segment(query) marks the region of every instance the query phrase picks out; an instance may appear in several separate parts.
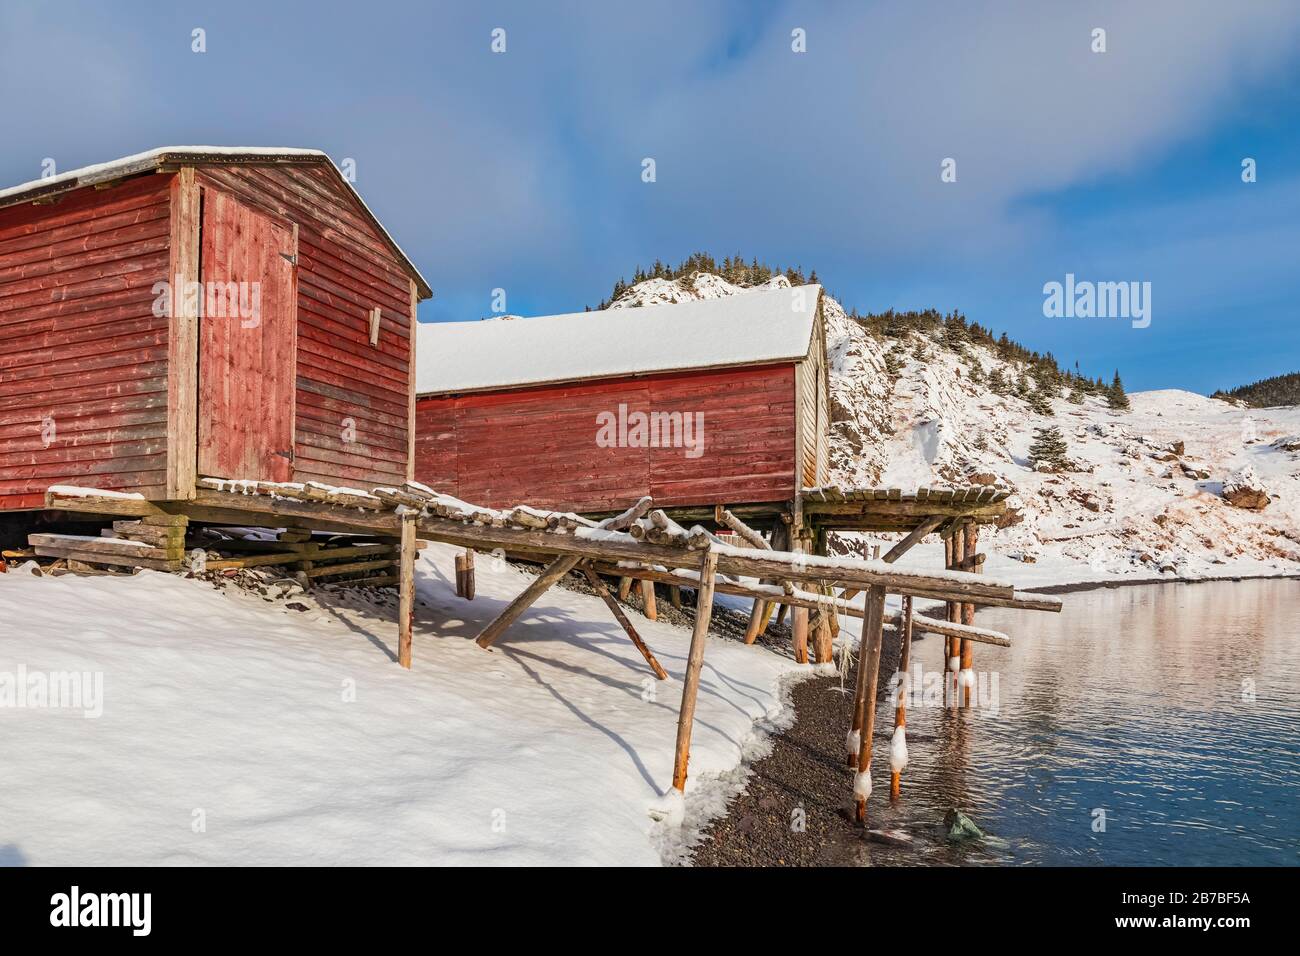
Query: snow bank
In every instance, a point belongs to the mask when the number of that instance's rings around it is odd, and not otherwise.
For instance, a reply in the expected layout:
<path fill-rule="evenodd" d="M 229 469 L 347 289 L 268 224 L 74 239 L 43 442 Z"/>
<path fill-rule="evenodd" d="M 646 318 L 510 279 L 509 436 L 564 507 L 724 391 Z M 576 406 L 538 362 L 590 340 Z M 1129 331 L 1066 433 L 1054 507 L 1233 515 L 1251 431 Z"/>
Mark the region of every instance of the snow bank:
<path fill-rule="evenodd" d="M 0 576 L 0 619 L 6 623 L 0 668 L 103 673 L 103 715 L 95 721 L 58 709 L 2 714 L 10 754 L 0 795 L 3 841 L 14 859 L 36 865 L 284 864 L 657 864 L 664 826 L 650 818 L 671 782 L 677 711 L 690 633 L 663 622 L 636 621 L 671 680 L 657 682 L 599 598 L 555 588 L 546 594 L 489 653 L 471 639 L 530 579 L 502 561 L 479 561 L 476 600 L 463 602 L 452 591 L 454 549 L 432 544 L 419 558 L 415 669 L 406 672 L 394 664 L 395 602 L 296 597 L 308 610 L 147 570 L 132 578 Z M 755 740 L 755 725 L 782 714 L 782 678 L 798 667 L 758 646 L 710 639 L 703 669 L 683 816 L 688 826 L 721 807 L 717 793 Z"/>

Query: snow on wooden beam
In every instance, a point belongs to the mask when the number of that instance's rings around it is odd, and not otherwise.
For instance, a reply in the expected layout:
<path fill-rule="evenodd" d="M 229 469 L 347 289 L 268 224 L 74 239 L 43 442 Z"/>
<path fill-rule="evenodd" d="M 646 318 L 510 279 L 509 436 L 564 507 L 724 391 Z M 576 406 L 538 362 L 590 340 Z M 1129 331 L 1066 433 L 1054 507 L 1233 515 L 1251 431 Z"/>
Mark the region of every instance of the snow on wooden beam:
<path fill-rule="evenodd" d="M 889 592 L 937 600 L 1059 611 L 1059 599 L 1017 594 L 1010 584 L 966 572 L 948 571 L 926 572 L 899 569 L 884 562 L 731 547 L 698 526 L 686 532 L 688 548 L 645 541 L 612 527 L 588 527 L 589 522 L 565 522 L 559 513 L 529 510 L 546 521 L 546 529 L 511 526 L 510 513 L 481 508 L 408 481 L 397 494 L 386 488 L 384 494 L 322 485 L 205 479 L 191 502 L 169 502 L 166 509 L 137 497 L 109 494 L 94 489 L 52 488 L 47 494 L 48 508 L 131 516 L 167 513 L 184 513 L 201 520 L 295 520 L 302 524 L 399 536 L 399 513 L 410 506 L 400 499 L 408 495 L 424 502 L 416 519 L 419 534 L 428 539 L 481 550 L 504 549 L 614 563 L 623 561 L 672 569 L 698 566 L 700 549 L 717 553 L 719 575 L 791 582 L 816 588 L 829 580 L 849 588 L 885 587 Z M 615 519 L 629 527 L 652 528 L 679 545 L 680 527 L 656 513 L 657 521 L 636 516 L 648 514 L 650 502 L 644 500 Z"/>

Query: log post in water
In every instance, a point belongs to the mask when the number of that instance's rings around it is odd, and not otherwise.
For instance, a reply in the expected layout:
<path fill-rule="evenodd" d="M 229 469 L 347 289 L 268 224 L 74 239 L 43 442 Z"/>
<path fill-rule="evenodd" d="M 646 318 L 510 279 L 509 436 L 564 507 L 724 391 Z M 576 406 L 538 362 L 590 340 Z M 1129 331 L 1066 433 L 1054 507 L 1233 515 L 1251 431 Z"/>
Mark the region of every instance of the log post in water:
<path fill-rule="evenodd" d="M 866 614 L 862 635 L 858 676 L 855 691 L 855 723 L 859 728 L 857 761 L 853 789 L 856 806 L 856 821 L 866 826 L 866 802 L 870 795 L 870 771 L 876 704 L 876 694 L 882 645 L 885 590 L 879 585 L 869 588 L 866 601 Z"/>
<path fill-rule="evenodd" d="M 906 733 L 906 700 L 909 678 L 910 655 L 913 627 L 913 597 L 904 595 L 903 602 L 902 623 L 900 629 L 901 644 L 898 670 L 899 678 L 896 691 L 898 695 L 895 710 L 895 727 L 890 749 L 891 785 L 891 799 L 897 799 L 901 791 L 901 773 L 907 762 Z"/>
<path fill-rule="evenodd" d="M 973 642 L 963 639 L 960 643 L 960 681 L 963 691 L 963 706 L 970 706 L 973 688 L 975 684 L 973 666 Z M 971 572 L 979 574 L 983 572 L 983 562 L 974 562 L 978 549 L 978 524 L 971 521 L 965 524 L 964 536 L 966 559 L 972 562 Z M 974 603 L 962 603 L 962 613 L 961 624 L 974 625 L 975 607 Z"/>
<path fill-rule="evenodd" d="M 944 702 L 952 701 L 953 706 L 957 706 L 957 686 L 958 672 L 961 668 L 961 639 L 957 637 L 949 637 L 944 642 Z M 961 524 L 955 524 L 952 534 L 944 544 L 944 556 L 948 564 L 948 571 L 954 570 L 966 555 L 966 528 Z M 946 607 L 949 623 L 958 624 L 962 622 L 962 602 L 949 601 Z"/>

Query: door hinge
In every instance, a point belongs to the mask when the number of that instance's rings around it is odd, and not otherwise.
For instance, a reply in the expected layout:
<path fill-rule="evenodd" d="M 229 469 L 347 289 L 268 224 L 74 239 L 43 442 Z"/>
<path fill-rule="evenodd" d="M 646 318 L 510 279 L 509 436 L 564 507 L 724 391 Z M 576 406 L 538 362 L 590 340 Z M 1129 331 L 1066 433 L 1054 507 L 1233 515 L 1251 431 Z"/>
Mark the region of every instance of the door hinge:
<path fill-rule="evenodd" d="M 298 263 L 297 255 L 281 252 L 279 255 L 293 265 L 297 265 Z"/>
<path fill-rule="evenodd" d="M 286 450 L 279 450 L 274 452 L 274 454 L 286 458 L 291 462 L 295 462 L 295 454 L 293 448 Z"/>

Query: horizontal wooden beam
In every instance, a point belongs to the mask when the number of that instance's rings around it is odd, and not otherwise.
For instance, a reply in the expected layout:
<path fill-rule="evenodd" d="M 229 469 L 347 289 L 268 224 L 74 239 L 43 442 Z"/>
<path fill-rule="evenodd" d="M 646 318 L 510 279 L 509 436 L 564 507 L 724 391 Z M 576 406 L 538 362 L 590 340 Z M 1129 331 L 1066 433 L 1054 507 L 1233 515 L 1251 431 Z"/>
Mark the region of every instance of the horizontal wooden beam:
<path fill-rule="evenodd" d="M 1004 514 L 1006 509 L 1005 501 L 980 503 L 939 503 L 921 500 L 897 501 L 885 500 L 834 502 L 820 502 L 804 499 L 805 516 L 815 520 L 825 516 L 847 517 L 854 516 L 926 517 L 933 516 L 962 517 L 984 517 L 993 518 Z"/>
<path fill-rule="evenodd" d="M 733 581 L 715 578 L 715 592 L 796 607 L 823 610 L 833 610 L 838 614 L 859 619 L 864 617 L 863 609 L 853 605 L 849 601 L 833 599 L 803 591 L 785 592 L 779 587 L 765 586 L 756 587 Z M 970 639 L 980 643 L 1011 646 L 1010 638 L 1002 632 L 989 629 L 961 625 L 917 615 L 914 619 L 914 629 L 942 635 Z M 695 579 L 665 571 L 596 564 L 593 569 L 596 573 L 691 587 L 699 583 Z M 901 614 L 886 614 L 885 621 L 894 625 L 901 622 Z"/>
<path fill-rule="evenodd" d="M 1060 600 L 1049 595 L 1043 595 L 1030 592 L 1015 591 L 1010 598 L 979 598 L 966 602 L 981 606 L 1004 607 L 1021 610 L 1035 610 L 1059 613 L 1063 608 Z M 951 599 L 937 592 L 919 592 L 912 595 L 917 598 L 939 601 L 947 601 Z"/>
<path fill-rule="evenodd" d="M 829 562 L 810 555 L 793 562 L 783 553 L 724 548 L 719 551 L 718 573 L 729 576 L 780 580 L 816 586 L 829 579 L 849 587 L 880 586 L 892 593 L 947 600 L 997 604 L 1014 599 L 1014 588 L 971 574 L 928 575 L 893 571 L 881 564 L 869 567 L 858 561 Z M 157 504 L 139 499 L 47 494 L 47 506 L 98 513 L 112 513 L 136 516 L 159 513 L 181 513 L 201 521 L 204 508 L 228 514 L 233 523 L 268 523 L 281 526 L 288 519 L 299 519 L 305 524 L 347 531 L 390 534 L 401 533 L 397 512 L 373 512 L 321 502 L 199 489 L 192 501 Z M 699 551 L 635 541 L 629 536 L 568 534 L 466 523 L 439 517 L 421 516 L 417 523 L 419 533 L 425 538 L 482 550 L 514 548 L 558 556 L 571 556 L 606 562 L 630 561 L 676 568 L 699 566 Z"/>
<path fill-rule="evenodd" d="M 951 595 L 951 600 L 968 600 L 983 597 L 1010 598 L 1015 591 L 1011 585 L 988 581 L 977 575 L 953 572 L 936 575 L 894 571 L 879 562 L 864 562 L 847 559 L 838 562 L 825 560 L 813 555 L 802 555 L 795 561 L 785 560 L 775 552 L 739 551 L 735 549 L 723 549 L 719 555 L 718 572 L 730 575 L 795 581 L 813 585 L 832 580 L 842 585 L 860 587 L 883 586 L 888 592 L 897 594 L 942 592 Z"/>

